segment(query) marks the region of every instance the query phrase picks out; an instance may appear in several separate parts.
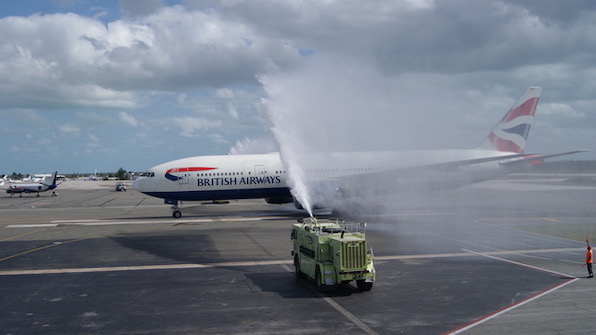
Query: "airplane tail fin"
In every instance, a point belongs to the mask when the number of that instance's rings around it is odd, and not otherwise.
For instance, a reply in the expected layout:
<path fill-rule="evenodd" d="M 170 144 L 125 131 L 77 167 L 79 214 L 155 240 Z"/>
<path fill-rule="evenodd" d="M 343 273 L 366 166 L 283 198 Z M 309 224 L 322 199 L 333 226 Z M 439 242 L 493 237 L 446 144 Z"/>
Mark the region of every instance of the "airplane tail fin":
<path fill-rule="evenodd" d="M 506 152 L 523 153 L 528 134 L 534 117 L 535 112 L 540 96 L 542 88 L 538 87 L 529 87 L 525 93 L 520 97 L 503 118 L 494 128 L 480 146 L 481 149 L 492 150 Z"/>
<path fill-rule="evenodd" d="M 57 171 L 55 171 L 52 175 L 51 179 L 47 182 L 42 182 L 42 184 L 51 188 L 53 188 L 57 186 L 56 182 L 57 180 Z"/>

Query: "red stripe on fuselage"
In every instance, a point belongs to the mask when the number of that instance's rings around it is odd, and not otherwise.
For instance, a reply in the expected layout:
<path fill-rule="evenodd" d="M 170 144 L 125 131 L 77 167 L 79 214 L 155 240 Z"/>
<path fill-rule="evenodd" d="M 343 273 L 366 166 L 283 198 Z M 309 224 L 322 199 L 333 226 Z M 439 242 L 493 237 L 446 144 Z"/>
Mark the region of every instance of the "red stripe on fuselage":
<path fill-rule="evenodd" d="M 218 168 L 210 167 L 185 167 L 183 168 L 174 168 L 170 169 L 165 173 L 170 173 L 187 172 L 206 171 L 216 169 Z"/>

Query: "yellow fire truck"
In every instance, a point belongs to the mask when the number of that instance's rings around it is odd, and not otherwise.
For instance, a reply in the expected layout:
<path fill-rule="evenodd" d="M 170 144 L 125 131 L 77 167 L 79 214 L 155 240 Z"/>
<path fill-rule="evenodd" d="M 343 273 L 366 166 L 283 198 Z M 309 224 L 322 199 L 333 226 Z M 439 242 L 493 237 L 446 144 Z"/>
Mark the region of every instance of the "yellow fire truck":
<path fill-rule="evenodd" d="M 297 277 L 308 277 L 314 280 L 320 291 L 335 287 L 337 285 L 355 280 L 359 291 L 370 291 L 377 275 L 374 266 L 372 249 L 367 244 L 365 233 L 366 223 L 354 222 L 350 223 L 338 220 L 318 219 L 313 217 L 300 220 L 293 225 L 291 236 L 293 247 L 292 253 Z"/>

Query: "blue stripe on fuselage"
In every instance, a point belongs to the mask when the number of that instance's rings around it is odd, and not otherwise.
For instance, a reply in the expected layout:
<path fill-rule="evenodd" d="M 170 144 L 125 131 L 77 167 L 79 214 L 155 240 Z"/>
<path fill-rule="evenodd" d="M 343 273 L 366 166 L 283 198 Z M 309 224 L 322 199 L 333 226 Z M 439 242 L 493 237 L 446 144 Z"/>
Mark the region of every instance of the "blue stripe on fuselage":
<path fill-rule="evenodd" d="M 225 200 L 234 199 L 250 199 L 261 198 L 284 197 L 291 197 L 290 188 L 282 187 L 280 188 L 266 188 L 244 189 L 221 190 L 211 191 L 187 191 L 165 192 L 142 192 L 148 195 L 160 198 L 167 199 L 185 201 Z"/>

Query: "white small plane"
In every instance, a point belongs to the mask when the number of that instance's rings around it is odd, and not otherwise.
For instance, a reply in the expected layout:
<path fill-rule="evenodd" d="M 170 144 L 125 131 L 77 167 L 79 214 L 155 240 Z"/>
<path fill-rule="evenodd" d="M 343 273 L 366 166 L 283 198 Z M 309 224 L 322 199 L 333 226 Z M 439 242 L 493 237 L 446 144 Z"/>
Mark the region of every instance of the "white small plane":
<path fill-rule="evenodd" d="M 412 190 L 445 189 L 471 184 L 502 176 L 517 170 L 522 166 L 539 163 L 548 158 L 581 152 L 581 150 L 550 155 L 528 154 L 523 151 L 541 92 L 541 87 L 530 87 L 513 106 L 477 149 L 445 150 L 317 153 L 301 156 L 300 163 L 301 170 L 307 176 L 309 188 L 317 190 L 317 206 L 326 206 L 325 200 L 354 196 L 359 194 L 382 194 Z M 294 203 L 300 210 L 303 206 L 293 197 L 291 180 L 280 153 L 265 154 L 200 156 L 171 161 L 153 167 L 133 182 L 133 188 L 148 195 L 165 199 L 164 203 L 173 205 L 173 217 L 178 218 L 182 215 L 179 205 L 180 201 L 195 201 L 264 198 L 268 203 Z"/>
<path fill-rule="evenodd" d="M 57 171 L 52 174 L 50 179 L 39 183 L 26 184 L 10 185 L 8 189 L 5 189 L 7 193 L 11 194 L 11 198 L 15 194 L 19 194 L 22 198 L 22 193 L 37 193 L 38 198 L 41 192 L 45 192 L 46 191 L 55 189 L 59 185 L 56 183 L 57 177 Z M 52 196 L 57 195 L 53 191 Z"/>

